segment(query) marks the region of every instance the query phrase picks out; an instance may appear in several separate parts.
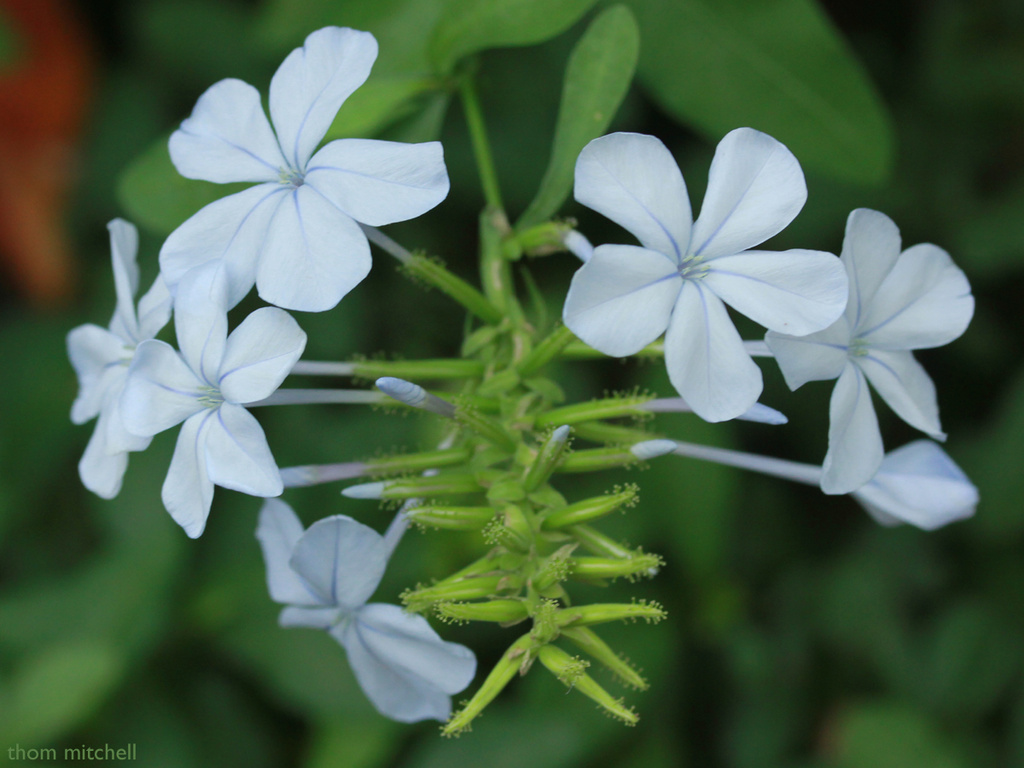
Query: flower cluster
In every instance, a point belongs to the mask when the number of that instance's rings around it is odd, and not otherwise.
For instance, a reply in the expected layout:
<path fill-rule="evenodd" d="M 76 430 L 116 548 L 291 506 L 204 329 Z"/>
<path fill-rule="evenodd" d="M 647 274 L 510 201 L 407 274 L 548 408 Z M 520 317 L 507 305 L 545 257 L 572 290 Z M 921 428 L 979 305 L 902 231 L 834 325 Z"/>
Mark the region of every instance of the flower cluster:
<path fill-rule="evenodd" d="M 585 672 L 590 662 L 565 653 L 569 642 L 629 686 L 645 688 L 646 680 L 592 629 L 608 621 L 665 618 L 664 608 L 652 602 L 581 604 L 568 595 L 571 583 L 652 577 L 663 564 L 660 556 L 618 542 L 597 529 L 602 517 L 637 503 L 636 486 L 617 486 L 601 496 L 571 501 L 557 488 L 561 474 L 623 469 L 670 454 L 716 461 L 820 486 L 827 493 L 850 493 L 882 525 L 906 522 L 928 530 L 974 513 L 977 490 L 935 442 L 919 441 L 885 455 L 867 384 L 907 423 L 942 440 L 935 389 L 911 351 L 948 343 L 964 332 L 974 310 L 969 284 L 944 251 L 930 244 L 900 250 L 899 232 L 884 213 L 853 211 L 840 257 L 819 250 L 760 250 L 796 217 L 808 196 L 800 165 L 787 147 L 763 133 L 743 127 L 724 136 L 713 158 L 701 211 L 694 220 L 682 175 L 665 145 L 654 137 L 622 132 L 594 139 L 581 151 L 575 169 L 575 199 L 619 224 L 641 243 L 591 246 L 583 235 L 556 221 L 524 233 L 513 229 L 492 198 L 481 223 L 481 289 L 392 241 L 375 227 L 420 216 L 444 200 L 449 184 L 440 144 L 338 139 L 319 147 L 341 105 L 366 79 L 378 52 L 369 33 L 332 27 L 314 32 L 284 60 L 270 84 L 268 120 L 255 87 L 226 79 L 207 90 L 170 140 L 170 156 L 182 176 L 216 182 L 252 182 L 254 186 L 209 204 L 171 233 L 159 252 L 160 275 L 135 307 L 137 232 L 124 220 L 109 224 L 118 309 L 108 329 L 86 324 L 68 334 L 68 351 L 81 385 L 71 420 L 99 419 L 79 467 L 84 485 L 107 499 L 118 494 L 130 452 L 144 450 L 156 434 L 181 424 L 161 498 L 172 518 L 194 539 L 204 533 L 216 485 L 265 499 L 256 532 L 265 560 L 270 598 L 283 605 L 281 626 L 324 629 L 343 646 L 360 686 L 380 713 L 397 720 L 448 719 L 446 734 L 462 732 L 516 674 L 524 674 L 536 663 L 628 724 L 638 716 Z M 403 262 L 410 273 L 447 294 L 470 314 L 460 359 L 340 363 L 301 360 L 307 336 L 288 311 L 329 311 L 369 273 L 371 241 Z M 287 403 L 376 403 L 388 398 L 445 420 L 446 437 L 437 449 L 342 463 L 279 468 L 251 407 Z M 791 389 L 813 380 L 836 378 L 824 465 L 816 466 L 695 445 L 660 435 L 635 418 L 684 409 L 712 422 L 741 418 L 779 426 L 786 417 L 758 401 L 763 381 L 754 357 L 774 357 Z M 384 577 L 388 559 L 409 523 L 445 530 L 480 532 L 484 551 L 466 567 L 403 593 L 404 607 L 368 602 Z M 677 398 L 635 392 L 566 405 L 559 383 L 547 378 L 551 361 L 598 354 L 663 356 Z M 560 324 L 530 317 L 520 302 L 509 264 L 533 247 L 538 254 L 571 250 L 585 262 L 569 285 Z M 289 486 L 367 478 L 343 491 L 348 498 L 397 500 L 403 505 L 384 536 L 346 515 L 330 515 L 304 529 L 291 507 L 276 498 Z M 440 639 L 422 613 L 458 622 L 528 623 L 463 708 L 451 717 L 451 696 L 468 687 L 476 671 L 475 657 L 465 646 Z M 377 389 L 280 390 L 290 373 L 377 379 Z M 768 329 L 765 340 L 743 340 L 730 317 L 728 306 Z M 230 329 L 228 313 L 255 289 L 266 303 Z M 458 397 L 428 391 L 409 379 L 464 385 Z M 155 338 L 173 316 L 177 348 Z M 487 153 L 475 119 L 478 156 Z"/>

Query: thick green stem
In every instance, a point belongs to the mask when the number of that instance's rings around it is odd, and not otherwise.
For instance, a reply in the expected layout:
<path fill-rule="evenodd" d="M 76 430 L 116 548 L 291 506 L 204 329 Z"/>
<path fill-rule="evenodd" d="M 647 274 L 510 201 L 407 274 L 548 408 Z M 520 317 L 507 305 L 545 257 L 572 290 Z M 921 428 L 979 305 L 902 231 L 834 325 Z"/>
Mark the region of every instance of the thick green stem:
<path fill-rule="evenodd" d="M 471 77 L 467 76 L 460 81 L 460 93 L 474 153 L 482 185 L 487 206 L 500 211 L 504 210 L 494 165 L 480 103 Z"/>

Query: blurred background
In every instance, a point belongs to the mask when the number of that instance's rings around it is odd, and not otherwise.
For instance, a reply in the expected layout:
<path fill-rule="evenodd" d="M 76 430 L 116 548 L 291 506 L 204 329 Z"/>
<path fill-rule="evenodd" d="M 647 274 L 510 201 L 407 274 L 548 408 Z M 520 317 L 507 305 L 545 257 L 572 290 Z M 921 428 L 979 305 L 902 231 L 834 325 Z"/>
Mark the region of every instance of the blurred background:
<path fill-rule="evenodd" d="M 387 229 L 399 242 L 441 255 L 455 272 L 474 277 L 477 214 L 483 203 L 463 118 L 437 55 L 438 29 L 447 28 L 458 68 L 474 65 L 506 205 L 514 216 L 527 207 L 547 164 L 567 57 L 603 4 L 549 0 L 546 8 L 566 19 L 526 46 L 468 1 L 456 28 L 448 0 L 3 0 L 0 4 L 0 468 L 0 760 L 10 748 L 136 746 L 139 765 L 203 767 L 448 766 L 786 768 L 962 768 L 1024 765 L 1024 378 L 1020 295 L 1024 292 L 1024 6 L 1017 0 L 863 3 L 844 0 L 629 0 L 640 30 L 640 67 L 610 129 L 655 133 L 675 152 L 697 209 L 716 141 L 731 128 L 750 124 L 786 142 L 805 166 L 810 196 L 803 213 L 771 246 L 839 250 L 847 212 L 858 206 L 882 209 L 900 225 L 905 246 L 929 240 L 947 249 L 970 278 L 978 304 L 973 324 L 959 341 L 918 355 L 937 383 L 948 451 L 981 489 L 977 517 L 934 533 L 877 527 L 851 500 L 680 458 L 664 458 L 642 473 L 624 471 L 561 485 L 574 498 L 632 480 L 642 487 L 641 505 L 608 523 L 612 532 L 667 558 L 657 580 L 582 591 L 590 599 L 657 598 L 670 612 L 666 623 L 609 627 L 605 638 L 649 675 L 650 690 L 621 692 L 642 714 L 637 728 L 622 728 L 543 672 L 516 681 L 461 740 L 442 740 L 434 723 L 400 726 L 377 716 L 358 689 L 338 645 L 322 632 L 278 629 L 253 531 L 260 501 L 219 489 L 206 535 L 190 542 L 163 510 L 158 496 L 173 445 L 173 430 L 132 458 L 121 495 L 105 502 L 81 488 L 75 467 L 92 430 L 67 419 L 77 386 L 63 346 L 69 329 L 86 321 L 106 325 L 114 306 L 106 221 L 120 215 L 140 225 L 142 287 L 154 278 L 160 242 L 179 222 L 225 190 L 175 177 L 165 140 L 205 87 L 234 76 L 265 90 L 278 63 L 312 30 L 331 23 L 374 31 L 382 50 L 366 93 L 344 107 L 330 134 L 443 141 L 452 182 L 450 198 L 423 219 Z M 310 359 L 343 360 L 358 355 L 414 358 L 458 354 L 464 318 L 444 297 L 411 285 L 380 255 L 369 278 L 330 313 L 302 316 Z M 340 406 L 259 411 L 279 465 L 345 461 L 436 442 L 431 420 Z M 686 415 L 664 416 L 657 429 L 674 437 L 819 463 L 824 454 L 829 383 L 809 384 L 795 396 L 768 364 L 763 400 L 790 415 L 788 426 L 706 425 Z M 404 588 L 460 568 L 481 545 L 471 537 L 411 532 L 398 551 L 376 599 L 393 602 Z M 663 365 L 607 362 L 561 364 L 556 375 L 572 399 L 638 385 L 669 395 Z M 286 494 L 305 522 L 344 512 L 382 530 L 391 514 L 327 486 Z M 445 637 L 472 646 L 486 672 L 516 632 L 473 625 L 441 628 Z M 578 261 L 563 254 L 529 265 L 554 318 Z M 614 226 L 570 201 L 563 208 L 595 242 L 624 241 Z M 887 448 L 918 436 L 880 407 Z M 490 6 L 534 10 L 543 4 L 519 0 Z"/>

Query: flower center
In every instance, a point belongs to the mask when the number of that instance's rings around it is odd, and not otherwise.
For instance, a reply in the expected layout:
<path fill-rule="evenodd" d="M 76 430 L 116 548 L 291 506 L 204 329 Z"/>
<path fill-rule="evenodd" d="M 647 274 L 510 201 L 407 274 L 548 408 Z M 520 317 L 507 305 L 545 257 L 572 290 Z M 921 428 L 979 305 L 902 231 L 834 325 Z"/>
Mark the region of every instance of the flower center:
<path fill-rule="evenodd" d="M 223 396 L 217 388 L 210 386 L 202 386 L 199 390 L 198 402 L 205 408 L 217 408 L 223 404 L 224 400 Z"/>
<path fill-rule="evenodd" d="M 281 184 L 294 188 L 298 188 L 304 184 L 304 173 L 290 168 L 279 168 L 279 180 Z"/>
<path fill-rule="evenodd" d="M 710 270 L 709 265 L 705 264 L 702 257 L 694 253 L 683 258 L 677 269 L 679 276 L 684 279 L 693 280 L 697 280 L 703 278 Z"/>
<path fill-rule="evenodd" d="M 855 338 L 850 343 L 848 347 L 848 356 L 853 357 L 864 357 L 868 355 L 870 351 L 870 345 L 864 340 L 860 338 Z"/>

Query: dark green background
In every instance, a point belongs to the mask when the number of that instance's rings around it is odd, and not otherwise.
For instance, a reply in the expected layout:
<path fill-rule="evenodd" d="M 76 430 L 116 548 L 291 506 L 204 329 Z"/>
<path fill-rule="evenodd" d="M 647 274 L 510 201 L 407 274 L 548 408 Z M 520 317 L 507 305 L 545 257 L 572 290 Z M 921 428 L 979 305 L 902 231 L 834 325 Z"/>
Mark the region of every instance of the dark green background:
<path fill-rule="evenodd" d="M 93 497 L 77 482 L 76 463 L 92 429 L 67 421 L 76 383 L 63 351 L 66 331 L 83 322 L 107 323 L 114 302 L 104 223 L 121 214 L 141 224 L 144 284 L 153 277 L 160 240 L 208 191 L 167 187 L 161 143 L 206 87 L 224 76 L 245 78 L 264 92 L 278 63 L 310 30 L 331 23 L 375 30 L 383 49 L 374 74 L 443 83 L 449 67 L 468 66 L 461 55 L 538 35 L 547 43 L 480 52 L 477 77 L 506 204 L 513 217 L 526 208 L 546 167 L 567 55 L 595 13 L 587 2 L 507 2 L 526 15 L 525 32 L 470 13 L 431 49 L 427 33 L 444 20 L 441 1 L 269 0 L 259 3 L 200 0 L 82 0 L 75 7 L 94 41 L 101 64 L 68 219 L 82 270 L 71 307 L 36 309 L 7 282 L 0 286 L 0 763 L 10 747 L 137 745 L 139 766 L 532 766 L 952 768 L 1024 765 L 1024 480 L 1024 377 L 1020 299 L 1024 282 L 1024 7 L 1012 0 L 814 4 L 787 0 L 634 0 L 641 38 L 640 80 L 626 98 L 611 128 L 655 133 L 677 154 L 697 209 L 716 139 L 733 126 L 753 125 L 786 142 L 805 165 L 810 195 L 802 215 L 771 245 L 839 250 L 847 212 L 862 205 L 885 211 L 900 225 L 906 245 L 929 240 L 947 249 L 969 275 L 977 301 L 976 317 L 962 340 L 919 356 L 937 382 L 948 451 L 980 487 L 978 517 L 935 533 L 877 527 L 851 500 L 682 459 L 662 458 L 648 470 L 562 484 L 573 497 L 632 479 L 642 486 L 641 504 L 607 526 L 626 540 L 664 554 L 668 565 L 654 582 L 614 584 L 607 599 L 654 598 L 671 616 L 663 624 L 614 626 L 602 634 L 649 675 L 651 690 L 621 692 L 642 714 L 637 728 L 621 728 L 541 671 L 517 681 L 458 742 L 441 740 L 435 725 L 401 726 L 379 718 L 358 691 L 340 648 L 324 633 L 278 629 L 253 532 L 259 501 L 219 489 L 206 535 L 190 542 L 163 511 L 158 495 L 174 441 L 168 433 L 132 460 L 121 496 L 109 503 Z M 410 358 L 457 354 L 464 317 L 442 296 L 411 285 L 379 254 L 371 276 L 331 313 L 301 316 L 312 360 L 383 354 Z M 415 98 L 385 103 L 380 121 L 357 129 L 391 138 L 429 138 L 441 133 L 453 186 L 446 203 L 420 220 L 387 229 L 403 245 L 427 247 L 465 277 L 474 277 L 476 216 L 483 203 L 460 109 L 443 92 L 415 87 Z M 426 448 L 436 439 L 432 422 L 353 407 L 261 410 L 279 465 L 351 460 L 404 446 Z M 792 395 L 769 363 L 763 400 L 790 415 L 789 426 L 707 425 L 685 416 L 664 417 L 658 428 L 670 435 L 816 462 L 824 455 L 829 384 L 812 384 Z M 470 537 L 412 532 L 399 550 L 377 598 L 392 602 L 403 588 L 461 566 L 481 544 Z M 575 399 L 638 384 L 671 393 L 661 365 L 612 362 L 560 365 L 557 377 Z M 382 529 L 391 514 L 369 503 L 341 499 L 333 485 L 287 495 L 305 521 L 344 512 Z M 474 647 L 484 670 L 514 637 L 514 629 L 442 627 L 445 637 Z M 576 261 L 563 255 L 530 266 L 556 316 Z M 571 202 L 563 207 L 596 242 L 623 238 L 611 225 Z M 915 438 L 913 431 L 879 408 L 889 448 Z M 553 28 L 529 15 L 536 5 Z"/>

